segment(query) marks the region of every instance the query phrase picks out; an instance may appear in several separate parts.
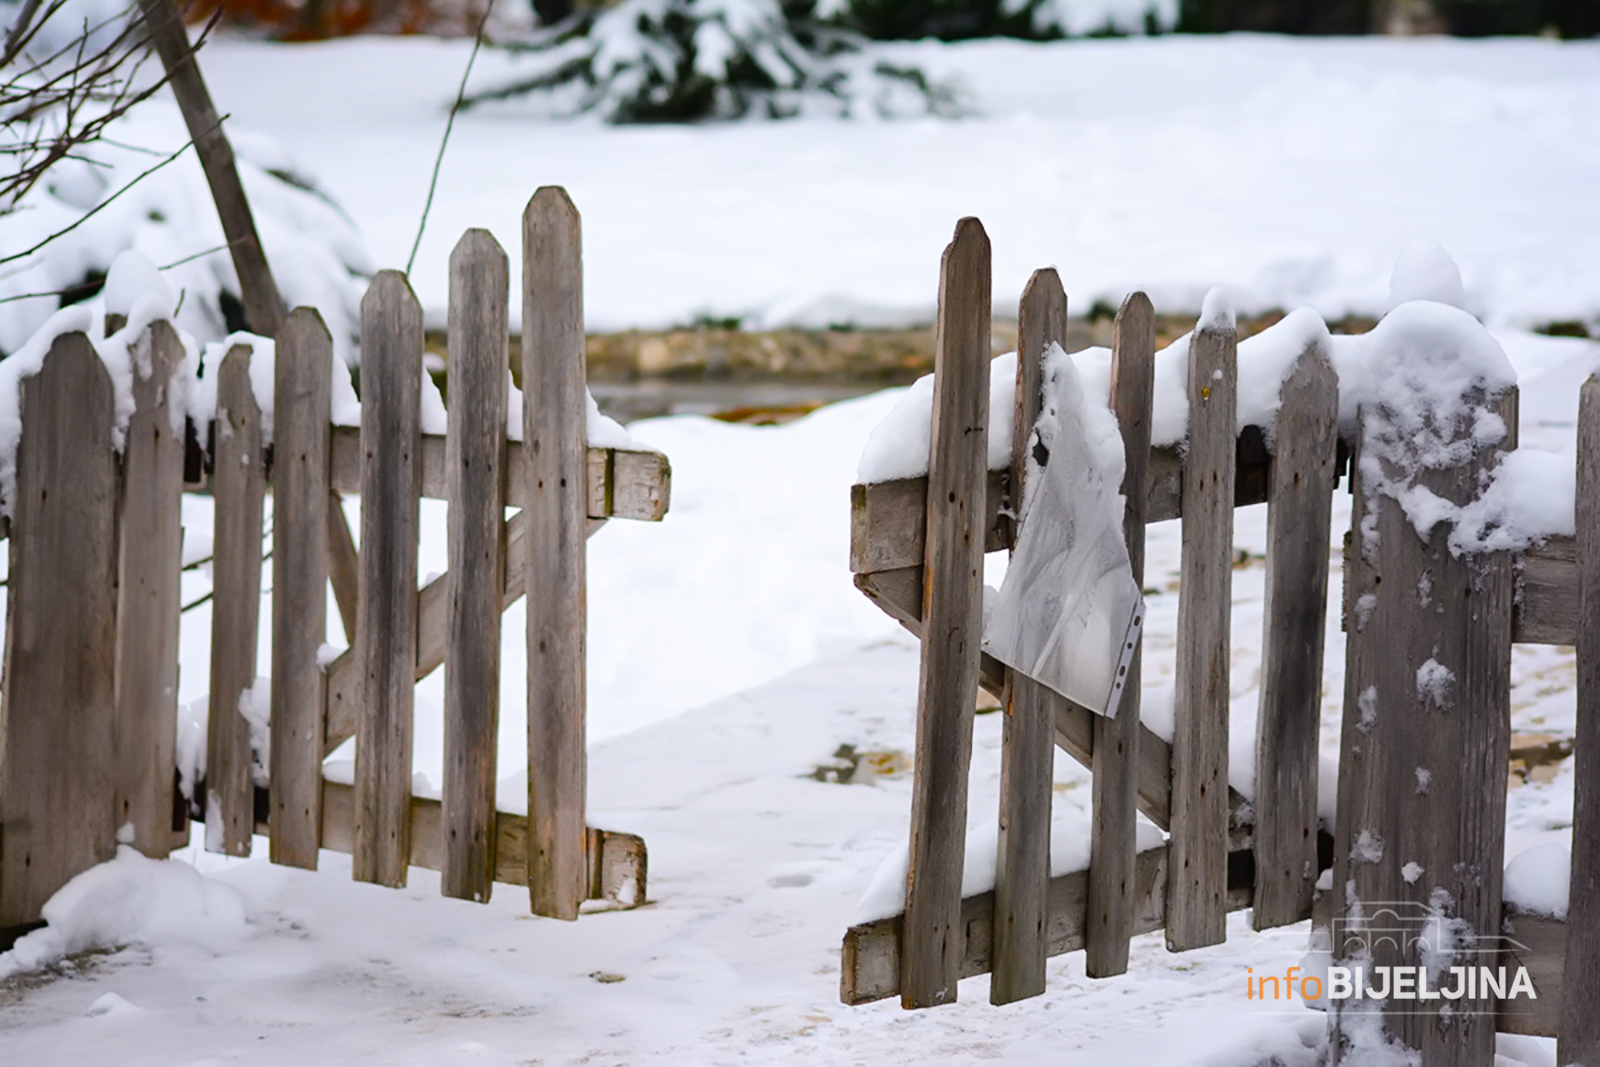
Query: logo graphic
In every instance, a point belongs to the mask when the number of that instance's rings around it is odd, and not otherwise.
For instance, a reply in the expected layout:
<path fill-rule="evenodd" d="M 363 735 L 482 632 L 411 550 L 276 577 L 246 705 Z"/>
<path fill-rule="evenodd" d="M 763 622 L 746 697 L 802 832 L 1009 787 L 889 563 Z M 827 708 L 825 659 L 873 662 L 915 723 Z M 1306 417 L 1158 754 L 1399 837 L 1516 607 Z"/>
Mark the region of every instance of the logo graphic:
<path fill-rule="evenodd" d="M 1281 975 L 1256 976 L 1253 968 L 1247 968 L 1247 994 L 1250 999 L 1291 999 L 1338 1004 L 1350 1001 L 1382 1002 L 1388 1014 L 1432 1013 L 1445 1003 L 1456 1014 L 1494 1014 L 1498 1000 L 1535 999 L 1538 995 L 1525 967 L 1517 961 L 1529 952 L 1524 944 L 1502 935 L 1478 935 L 1463 919 L 1447 917 L 1439 910 L 1410 900 L 1358 904 L 1332 919 L 1326 942 L 1317 946 L 1319 931 L 1313 931 L 1313 952 Z M 1441 1002 L 1406 1011 L 1402 1001 Z"/>

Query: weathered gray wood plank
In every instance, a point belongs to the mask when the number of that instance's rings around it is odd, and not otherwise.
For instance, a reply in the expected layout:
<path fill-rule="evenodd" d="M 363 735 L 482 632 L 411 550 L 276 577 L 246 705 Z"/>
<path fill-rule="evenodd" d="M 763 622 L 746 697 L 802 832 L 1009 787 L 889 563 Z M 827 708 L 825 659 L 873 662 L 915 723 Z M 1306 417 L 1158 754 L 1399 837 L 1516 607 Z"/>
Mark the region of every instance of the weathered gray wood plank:
<path fill-rule="evenodd" d="M 117 472 L 111 437 L 114 416 L 112 387 L 105 368 L 84 334 L 74 333 L 56 338 L 38 374 L 21 382 L 22 435 L 18 448 L 11 530 L 0 737 L 0 929 L 36 922 L 46 901 L 71 878 L 114 855 L 120 821 L 115 786 L 118 764 L 115 692 L 117 536 L 116 518 Z"/>
<path fill-rule="evenodd" d="M 120 557 L 116 680 L 119 825 L 132 827 L 132 843 L 147 856 L 164 859 L 174 845 L 173 824 L 176 750 L 183 446 L 182 432 L 173 430 L 171 377 L 183 359 L 182 346 L 170 322 L 156 321 L 134 349 L 133 408 L 124 451 L 120 528 Z"/>
<path fill-rule="evenodd" d="M 926 550 L 927 478 L 921 477 L 852 486 L 851 565 L 852 573 L 874 573 L 922 565 Z M 1008 513 L 1011 509 L 1009 471 L 991 471 L 986 473 L 986 487 L 983 502 L 985 551 L 1003 551 L 1012 545 Z"/>
<path fill-rule="evenodd" d="M 1231 323 L 1202 323 L 1192 336 L 1188 377 L 1188 454 L 1182 486 L 1183 535 L 1176 663 L 1171 812 L 1172 854 L 1168 886 L 1166 941 L 1169 950 L 1180 951 L 1219 943 L 1225 938 L 1226 842 L 1228 827 L 1228 717 L 1236 399 L 1236 334 Z"/>
<path fill-rule="evenodd" d="M 925 477 L 852 486 L 851 568 L 854 573 L 876 573 L 920 565 L 924 548 L 926 492 Z M 1513 624 L 1513 640 L 1521 644 L 1573 645 L 1578 617 L 1576 584 L 1573 578 L 1573 539 L 1568 537 L 1553 537 L 1526 550 L 1518 577 L 1520 592 Z M 1146 521 L 1150 523 L 1181 517 L 1177 489 L 1181 480 L 1181 464 L 1174 449 L 1163 447 L 1151 449 Z M 1009 471 L 990 471 L 988 477 L 986 551 L 998 551 L 1010 546 L 1000 516 L 1009 503 Z M 1236 485 L 1235 506 L 1266 502 L 1264 471 Z M 599 517 L 596 493 L 591 495 L 591 515 Z"/>
<path fill-rule="evenodd" d="M 139 0 L 149 35 L 168 77 L 168 86 L 177 102 L 211 192 L 240 288 L 240 296 L 249 328 L 264 336 L 274 336 L 285 322 L 283 305 L 256 229 L 251 207 L 236 166 L 234 153 L 198 66 L 184 23 L 184 16 L 175 0 Z"/>
<path fill-rule="evenodd" d="M 361 497 L 361 573 L 356 650 L 363 677 L 361 715 L 357 723 L 355 763 L 356 825 L 351 877 L 394 887 L 405 886 L 409 845 L 417 617 L 420 457 L 419 453 L 423 331 L 422 311 L 403 273 L 382 270 L 371 283 L 361 305 L 363 364 L 361 417 L 364 464 Z"/>
<path fill-rule="evenodd" d="M 1347 888 L 1345 899 L 1392 903 L 1394 911 L 1425 914 L 1442 899 L 1444 917 L 1461 920 L 1470 934 L 1487 938 L 1500 934 L 1506 776 L 1509 741 L 1509 666 L 1513 585 L 1510 553 L 1456 557 L 1447 546 L 1448 526 L 1440 525 L 1422 540 L 1398 502 L 1369 488 L 1359 455 L 1374 447 L 1400 470 L 1413 469 L 1415 459 L 1403 451 L 1421 448 L 1411 414 L 1402 420 L 1382 401 L 1360 411 L 1354 486 L 1353 544 L 1345 559 L 1356 611 L 1347 632 L 1346 675 L 1333 883 Z M 1436 1014 L 1421 1004 L 1385 1016 L 1388 1033 L 1420 1053 L 1424 1067 L 1490 1064 L 1493 1057 L 1493 1016 L 1456 1011 Z M 1499 447 L 1477 449 L 1469 462 L 1449 470 L 1420 470 L 1416 483 L 1457 505 L 1473 498 L 1481 472 L 1493 466 Z M 1417 965 L 1415 946 L 1403 951 L 1376 937 L 1369 950 L 1374 966 Z M 1433 431 L 1447 441 L 1469 439 L 1472 428 L 1429 415 Z M 1470 407 L 1485 402 L 1481 386 L 1463 398 Z"/>
<path fill-rule="evenodd" d="M 644 840 L 636 835 L 593 828 L 586 829 L 587 900 L 606 900 L 626 908 L 646 904 L 648 856 Z M 443 841 L 443 814 L 440 800 L 412 796 L 409 866 L 441 871 L 445 860 Z M 501 811 L 496 814 L 495 882 L 520 886 L 527 886 L 527 821 L 523 815 Z M 324 781 L 323 846 L 345 854 L 352 851 L 354 839 L 354 789 L 346 784 Z"/>
<path fill-rule="evenodd" d="M 1505 967 L 1508 977 L 1515 976 L 1518 968 L 1525 968 L 1536 994 L 1534 998 L 1520 997 L 1499 1001 L 1495 1019 L 1495 1030 L 1500 1033 L 1516 1033 L 1543 1036 L 1557 1036 L 1566 985 L 1564 978 L 1564 951 L 1570 931 L 1568 923 L 1548 916 L 1522 914 L 1509 907 L 1504 909 L 1501 930 L 1508 941 L 1502 944 L 1497 964 Z M 1583 1059 L 1567 1059 L 1558 1051 L 1557 1064 L 1585 1063 Z"/>
<path fill-rule="evenodd" d="M 1041 994 L 1045 987 L 1045 927 L 1050 865 L 1050 828 L 1054 754 L 1053 729 L 1054 693 L 1045 686 L 1017 672 L 1010 672 L 1010 689 L 1005 700 L 996 869 L 993 970 L 990 992 L 991 1003 L 1004 1004 Z M 1013 525 L 1019 525 L 1027 465 L 1025 461 L 1042 400 L 1043 364 L 1049 345 L 1062 343 L 1066 335 L 1067 300 L 1056 270 L 1035 271 L 1024 290 L 1019 307 L 1019 338 L 1013 433 L 1012 478 Z"/>
<path fill-rule="evenodd" d="M 1581 388 L 1577 453 L 1576 521 L 1577 539 L 1577 583 L 1582 622 L 1577 631 L 1577 724 L 1573 758 L 1575 783 L 1567 934 L 1565 944 L 1565 998 L 1561 1009 L 1557 1059 L 1562 1063 L 1600 1063 L 1600 1013 L 1594 1010 L 1595 997 L 1600 991 L 1600 379 L 1591 376 Z"/>
<path fill-rule="evenodd" d="M 241 696 L 256 683 L 261 587 L 264 497 L 266 480 L 260 411 L 250 381 L 251 347 L 236 344 L 229 350 L 218 372 L 214 478 L 215 518 L 214 523 L 212 629 L 206 772 L 206 849 L 240 857 L 250 855 L 255 820 L 251 730 L 241 710 Z"/>
<path fill-rule="evenodd" d="M 587 453 L 587 516 L 593 519 L 617 518 L 644 521 L 659 521 L 669 508 L 671 471 L 669 458 L 660 453 L 642 450 L 590 448 Z M 348 427 L 336 427 L 333 431 L 333 485 L 341 492 L 359 492 L 360 454 L 358 431 Z M 448 492 L 445 436 L 423 435 L 421 442 L 423 477 L 422 496 L 432 499 L 447 499 Z M 512 448 L 507 456 L 507 505 L 513 507 L 527 507 L 530 496 L 527 460 L 521 449 Z"/>
<path fill-rule="evenodd" d="M 536 914 L 574 920 L 586 889 L 584 818 L 586 786 L 586 571 L 587 465 L 581 226 L 578 212 L 563 189 L 545 186 L 536 192 L 523 215 L 523 323 L 522 344 L 524 403 L 523 453 L 527 463 L 525 519 L 529 527 L 524 579 L 528 590 L 528 802 L 530 845 L 527 853 L 531 905 Z"/>
<path fill-rule="evenodd" d="M 329 561 L 328 574 L 346 641 L 351 645 L 355 644 L 358 621 L 360 566 L 351 529 L 344 511 L 340 492 L 330 490 L 330 498 L 327 513 Z M 359 447 L 359 429 L 352 437 Z"/>
<path fill-rule="evenodd" d="M 852 486 L 851 570 L 855 573 L 872 573 L 921 564 L 925 549 L 927 478 L 911 478 Z M 1151 449 L 1147 471 L 1146 522 L 1151 523 L 1179 517 L 1182 462 L 1175 448 L 1164 446 Z M 1010 506 L 1009 471 L 989 471 L 986 484 L 984 541 L 986 551 L 1001 551 L 1011 546 L 1009 524 L 1002 518 Z M 1236 488 L 1235 506 L 1264 502 L 1266 498 L 1264 470 L 1247 480 L 1241 479 Z"/>
<path fill-rule="evenodd" d="M 903 915 L 851 926 L 844 938 L 841 962 L 841 1001 L 852 1006 L 868 1003 L 903 993 L 900 983 Z M 1051 957 L 1084 948 L 1083 926 L 1087 889 L 1087 871 L 1076 871 L 1050 879 L 1048 918 L 1045 934 L 1047 954 Z M 984 893 L 962 900 L 959 928 L 959 976 L 964 978 L 984 973 L 992 968 L 994 894 Z M 1134 902 L 1133 933 L 1146 933 L 1161 929 L 1165 921 L 1166 844 L 1137 854 L 1132 895 Z M 1250 892 L 1247 886 L 1228 890 L 1227 909 L 1237 911 L 1249 906 Z"/>
<path fill-rule="evenodd" d="M 501 600 L 505 585 L 504 487 L 506 443 L 509 269 L 505 252 L 486 230 L 468 230 L 455 247 L 450 263 L 450 415 L 447 457 L 450 482 L 448 526 L 449 621 L 446 646 L 444 763 L 442 796 L 444 855 L 442 893 L 463 899 L 489 901 L 494 878 L 498 716 L 500 696 Z"/>
<path fill-rule="evenodd" d="M 1086 972 L 1091 978 L 1122 974 L 1127 970 L 1133 922 L 1133 889 L 1141 725 L 1142 640 L 1128 666 L 1128 680 L 1114 717 L 1094 715 L 1091 853 L 1086 934 Z M 1125 499 L 1124 534 L 1135 580 L 1143 586 L 1147 493 L 1153 396 L 1155 339 L 1153 306 L 1145 293 L 1133 293 L 1124 301 L 1114 324 L 1110 403 L 1121 429 L 1126 465 L 1121 491 Z"/>
<path fill-rule="evenodd" d="M 1579 617 L 1575 538 L 1557 537 L 1529 548 L 1522 556 L 1522 565 L 1516 574 L 1519 592 L 1513 622 L 1513 641 L 1519 643 L 1575 645 Z"/>
<path fill-rule="evenodd" d="M 1256 930 L 1295 923 L 1309 916 L 1318 869 L 1318 754 L 1321 684 L 1329 568 L 1329 532 L 1337 442 L 1338 381 L 1321 343 L 1311 343 L 1282 387 L 1269 503 L 1260 699 L 1256 741 L 1256 785 L 1255 825 L 1256 897 L 1251 919 Z"/>
<path fill-rule="evenodd" d="M 927 503 L 924 607 L 908 875 L 900 983 L 903 1004 L 910 1009 L 955 1001 L 962 954 L 961 897 L 972 723 L 977 690 L 980 647 L 990 345 L 991 273 L 989 239 L 976 218 L 961 219 L 943 257 L 935 338 L 935 375 Z"/>
<path fill-rule="evenodd" d="M 326 636 L 329 484 L 328 471 L 332 353 L 331 337 L 317 312 L 303 307 L 292 312 L 276 339 L 273 492 L 273 564 L 272 611 L 270 851 L 272 862 L 315 870 L 321 823 L 321 768 L 326 707 L 326 678 L 316 659 Z"/>

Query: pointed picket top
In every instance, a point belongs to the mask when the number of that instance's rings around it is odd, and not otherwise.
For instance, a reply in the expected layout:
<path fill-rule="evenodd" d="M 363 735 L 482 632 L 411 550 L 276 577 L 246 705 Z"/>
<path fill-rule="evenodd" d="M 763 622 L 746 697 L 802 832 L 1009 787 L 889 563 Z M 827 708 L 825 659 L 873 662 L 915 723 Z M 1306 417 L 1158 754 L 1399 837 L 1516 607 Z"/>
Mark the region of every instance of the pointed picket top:
<path fill-rule="evenodd" d="M 503 247 L 489 230 L 474 227 L 466 230 L 453 248 L 450 258 L 450 275 L 453 280 L 471 265 L 484 262 L 495 263 L 507 263 L 507 255 Z"/>
<path fill-rule="evenodd" d="M 394 316 L 400 328 L 412 327 L 421 330 L 422 318 L 421 305 L 405 273 L 392 269 L 384 269 L 375 275 L 361 301 L 361 316 L 363 324 L 363 355 L 365 359 L 369 348 L 367 322 L 375 316 Z"/>

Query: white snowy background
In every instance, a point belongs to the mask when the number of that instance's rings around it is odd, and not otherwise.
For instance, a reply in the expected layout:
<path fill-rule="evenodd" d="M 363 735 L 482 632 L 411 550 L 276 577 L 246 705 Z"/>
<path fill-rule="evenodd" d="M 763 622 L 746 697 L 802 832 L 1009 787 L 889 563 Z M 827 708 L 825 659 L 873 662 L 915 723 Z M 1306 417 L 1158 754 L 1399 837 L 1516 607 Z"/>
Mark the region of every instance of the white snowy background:
<path fill-rule="evenodd" d="M 589 543 L 590 823 L 644 835 L 650 850 L 650 906 L 562 923 L 529 917 L 522 892 L 502 885 L 486 907 L 439 898 L 437 875 L 415 869 L 404 892 L 351 883 L 347 858 L 326 852 L 315 875 L 188 850 L 166 865 L 127 855 L 76 884 L 52 905 L 52 934 L 1 960 L 0 1021 L 0 1061 L 8 1064 L 422 1064 L 979 1063 L 1312 1064 L 1324 1018 L 1295 1004 L 1246 1000 L 1244 978 L 1300 962 L 1306 927 L 1255 936 L 1236 914 L 1224 947 L 1170 956 L 1156 937 L 1136 938 L 1128 975 L 1089 982 L 1078 953 L 1052 959 L 1047 996 L 996 1010 L 981 978 L 962 983 L 961 1004 L 925 1013 L 838 1004 L 838 945 L 877 869 L 904 844 L 911 783 L 903 772 L 842 786 L 810 777 L 839 747 L 907 754 L 913 738 L 916 646 L 851 587 L 847 570 L 848 489 L 869 434 L 903 395 L 893 391 L 830 406 L 790 426 L 757 429 L 686 416 L 632 424 L 631 433 L 673 458 L 673 510 L 661 525 L 613 523 Z M 1248 37 L 1027 44 L 999 42 L 885 48 L 964 82 L 977 114 L 959 121 L 745 123 L 725 126 L 615 129 L 591 121 L 533 123 L 508 104 L 460 118 L 412 280 L 432 320 L 443 323 L 447 251 L 467 225 L 490 227 L 516 260 L 517 216 L 535 186 L 565 184 L 584 215 L 588 319 L 597 330 L 686 323 L 701 315 L 742 317 L 749 325 L 916 322 L 931 315 L 939 254 L 960 215 L 981 216 L 994 243 L 997 309 L 1006 311 L 1034 267 L 1056 265 L 1077 309 L 1144 287 L 1161 310 L 1195 312 L 1214 285 L 1240 310 L 1307 305 L 1327 317 L 1389 310 L 1391 269 L 1418 237 L 1439 242 L 1460 264 L 1460 301 L 1487 323 L 1522 381 L 1522 444 L 1570 457 L 1577 387 L 1600 360 L 1600 345 L 1522 332 L 1550 319 L 1599 321 L 1600 45 L 1526 41 L 1290 40 Z M 373 266 L 405 264 L 448 100 L 466 60 L 467 45 L 411 38 L 290 47 L 220 40 L 203 57 L 214 95 L 235 129 L 264 135 L 344 206 Z M 1152 716 L 1170 699 L 1179 531 L 1164 523 L 1149 534 L 1145 677 Z M 1571 650 L 1528 647 L 1513 660 L 1514 728 L 1572 735 Z M 1237 751 L 1246 751 L 1257 696 L 1262 572 L 1258 561 L 1235 571 L 1232 689 Z M 1572 808 L 1570 765 L 1510 791 L 1508 853 L 1564 842 Z M 1000 723 L 980 715 L 974 753 L 973 841 L 992 838 Z M 1057 767 L 1057 837 L 1087 834 L 1088 776 L 1063 757 Z M 203 608 L 185 615 L 182 701 L 204 694 L 209 617 Z M 1343 646 L 1332 604 L 1323 701 L 1325 755 L 1336 754 Z M 507 613 L 505 745 L 520 736 L 520 612 Z M 438 782 L 438 688 L 419 689 L 418 770 Z M 444 568 L 443 512 L 426 509 L 423 572 Z M 1238 512 L 1235 545 L 1257 555 L 1266 543 L 1263 508 Z M 1553 1064 L 1551 1043 L 1502 1037 L 1506 1062 Z M 205 500 L 185 504 L 196 546 L 209 530 Z M 1552 864 L 1525 863 L 1538 896 Z M 1338 495 L 1330 553 L 1350 514 Z"/>

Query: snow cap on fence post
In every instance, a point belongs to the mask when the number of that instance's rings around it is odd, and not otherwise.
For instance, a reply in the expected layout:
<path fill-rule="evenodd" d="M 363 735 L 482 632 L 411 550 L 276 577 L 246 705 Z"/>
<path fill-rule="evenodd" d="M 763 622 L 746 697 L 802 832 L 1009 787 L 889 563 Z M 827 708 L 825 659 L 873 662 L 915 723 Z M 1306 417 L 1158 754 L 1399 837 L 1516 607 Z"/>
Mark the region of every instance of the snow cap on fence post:
<path fill-rule="evenodd" d="M 1336 952 L 1378 968 L 1428 965 L 1435 973 L 1499 947 L 1510 706 L 1510 643 L 1515 587 L 1510 553 L 1464 545 L 1457 536 L 1460 513 L 1478 497 L 1515 432 L 1515 378 L 1499 345 L 1465 312 L 1443 304 L 1415 300 L 1394 309 L 1363 341 L 1367 361 L 1360 400 L 1353 479 L 1355 547 L 1345 558 L 1350 604 L 1334 865 Z M 1403 1043 L 1422 1052 L 1422 1063 L 1486 1065 L 1494 1059 L 1495 1003 L 1484 998 L 1472 1003 L 1437 1001 L 1385 1011 L 1384 1026 Z M 1449 929 L 1449 937 L 1392 937 L 1395 923 Z M 1332 1024 L 1343 1032 L 1358 1024 L 1356 1006 L 1337 1002 Z"/>

